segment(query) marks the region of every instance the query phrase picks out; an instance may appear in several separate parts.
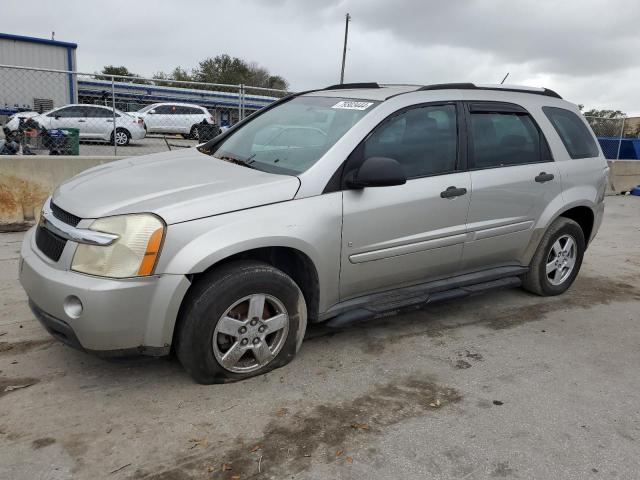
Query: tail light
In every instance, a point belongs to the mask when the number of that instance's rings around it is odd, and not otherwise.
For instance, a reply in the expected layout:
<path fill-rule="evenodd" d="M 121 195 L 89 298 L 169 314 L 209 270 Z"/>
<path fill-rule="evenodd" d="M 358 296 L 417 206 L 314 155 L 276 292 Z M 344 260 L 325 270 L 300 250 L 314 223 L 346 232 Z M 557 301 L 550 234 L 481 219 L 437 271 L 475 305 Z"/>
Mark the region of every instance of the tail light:
<path fill-rule="evenodd" d="M 209 117 L 208 122 L 209 120 L 209 123 L 213 124 L 214 122 L 214 121 L 213 117 Z"/>
<path fill-rule="evenodd" d="M 142 118 L 136 117 L 134 121 L 134 123 L 141 125 L 145 124 L 144 123 L 144 120 Z"/>

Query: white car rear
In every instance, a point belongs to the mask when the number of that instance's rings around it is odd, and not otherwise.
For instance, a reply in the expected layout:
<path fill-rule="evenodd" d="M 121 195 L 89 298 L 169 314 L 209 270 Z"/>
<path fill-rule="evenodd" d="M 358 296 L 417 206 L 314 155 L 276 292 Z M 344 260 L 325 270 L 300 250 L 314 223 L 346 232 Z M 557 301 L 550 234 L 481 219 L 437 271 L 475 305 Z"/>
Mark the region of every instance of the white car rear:
<path fill-rule="evenodd" d="M 203 122 L 210 124 L 214 123 L 212 116 L 205 108 L 195 104 L 179 103 L 156 103 L 145 107 L 137 112 L 131 112 L 132 115 L 143 119 L 148 133 L 165 133 L 180 134 L 188 138 L 198 139 L 198 134 L 197 125 Z"/>
<path fill-rule="evenodd" d="M 17 130 L 19 126 L 20 120 L 22 118 L 30 118 L 39 115 L 38 112 L 32 111 L 26 111 L 22 112 L 18 112 L 10 116 L 9 117 L 7 122 L 3 127 L 7 129 L 12 132 Z"/>

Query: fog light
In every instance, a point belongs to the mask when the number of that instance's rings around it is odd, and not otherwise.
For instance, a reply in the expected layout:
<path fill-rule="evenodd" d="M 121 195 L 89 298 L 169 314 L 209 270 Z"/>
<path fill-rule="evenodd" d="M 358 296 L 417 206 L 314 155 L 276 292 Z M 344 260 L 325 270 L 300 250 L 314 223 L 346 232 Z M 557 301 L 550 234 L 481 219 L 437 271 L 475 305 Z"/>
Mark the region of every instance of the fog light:
<path fill-rule="evenodd" d="M 83 306 L 81 301 L 77 296 L 71 295 L 64 300 L 63 307 L 66 314 L 70 317 L 75 319 L 80 317 L 83 310 Z"/>

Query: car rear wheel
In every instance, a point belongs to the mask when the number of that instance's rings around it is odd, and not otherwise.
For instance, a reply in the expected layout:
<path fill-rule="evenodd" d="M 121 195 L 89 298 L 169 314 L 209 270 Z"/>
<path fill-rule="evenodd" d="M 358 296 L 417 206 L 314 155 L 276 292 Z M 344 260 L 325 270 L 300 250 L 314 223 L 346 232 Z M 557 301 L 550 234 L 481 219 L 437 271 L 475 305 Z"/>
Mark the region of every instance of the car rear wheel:
<path fill-rule="evenodd" d="M 565 292 L 575 280 L 581 266 L 586 244 L 583 231 L 576 222 L 567 218 L 561 217 L 553 222 L 543 237 L 530 265 L 530 270 L 523 278 L 523 287 L 530 292 L 543 296 L 558 295 Z"/>
<path fill-rule="evenodd" d="M 306 328 L 307 314 L 303 295 L 293 280 L 283 272 L 264 262 L 243 260 L 227 264 L 207 274 L 194 284 L 182 308 L 177 335 L 176 353 L 188 373 L 198 382 L 203 384 L 218 383 L 239 380 L 264 373 L 287 364 L 293 359 L 300 346 Z"/>
<path fill-rule="evenodd" d="M 115 139 L 113 132 L 111 135 L 111 144 L 115 144 L 118 146 L 125 146 L 130 143 L 131 135 L 127 130 L 122 128 L 117 128 L 115 134 Z"/>
<path fill-rule="evenodd" d="M 198 140 L 199 138 L 199 136 L 198 129 L 196 125 L 193 125 L 190 130 L 189 137 L 187 137 L 194 140 Z"/>

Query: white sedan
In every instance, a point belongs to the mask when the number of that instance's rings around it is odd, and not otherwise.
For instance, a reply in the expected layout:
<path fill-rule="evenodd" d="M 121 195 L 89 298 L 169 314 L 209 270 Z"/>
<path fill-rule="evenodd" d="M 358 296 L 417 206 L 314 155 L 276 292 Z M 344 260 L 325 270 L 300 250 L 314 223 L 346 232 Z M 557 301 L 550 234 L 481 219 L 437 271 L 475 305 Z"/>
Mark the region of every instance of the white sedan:
<path fill-rule="evenodd" d="M 131 140 L 142 140 L 146 134 L 143 120 L 115 109 L 115 116 L 113 108 L 97 105 L 72 104 L 30 117 L 46 129 L 78 128 L 80 140 L 104 140 L 122 146 L 128 145 Z"/>

